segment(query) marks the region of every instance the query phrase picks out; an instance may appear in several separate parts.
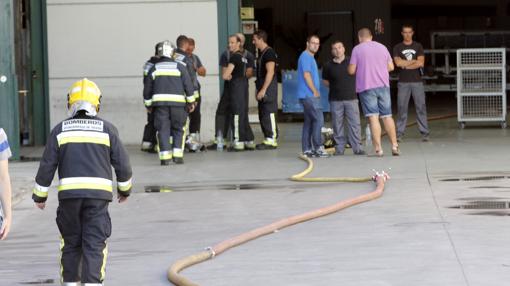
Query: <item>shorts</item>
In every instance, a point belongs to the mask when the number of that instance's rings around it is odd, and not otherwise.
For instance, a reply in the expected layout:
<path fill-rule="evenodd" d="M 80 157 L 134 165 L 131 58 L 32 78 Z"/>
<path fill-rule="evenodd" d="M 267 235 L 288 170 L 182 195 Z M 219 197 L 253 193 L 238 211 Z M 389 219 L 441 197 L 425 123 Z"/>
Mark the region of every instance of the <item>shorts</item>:
<path fill-rule="evenodd" d="M 382 118 L 387 117 L 392 116 L 391 105 L 390 87 L 380 87 L 366 90 L 360 93 L 359 96 L 363 112 L 365 117 L 374 116 L 378 116 Z"/>

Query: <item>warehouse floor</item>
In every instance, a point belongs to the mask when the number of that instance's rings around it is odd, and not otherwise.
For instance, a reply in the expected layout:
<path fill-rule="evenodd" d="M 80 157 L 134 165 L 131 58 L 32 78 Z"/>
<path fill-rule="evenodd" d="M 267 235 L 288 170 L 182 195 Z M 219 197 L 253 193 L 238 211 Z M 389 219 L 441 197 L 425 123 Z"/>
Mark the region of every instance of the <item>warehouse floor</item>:
<path fill-rule="evenodd" d="M 505 285 L 510 279 L 510 250 L 508 246 L 510 210 L 510 131 L 493 124 L 470 125 L 460 131 L 455 118 L 445 120 L 430 122 L 431 142 L 421 142 L 416 126 L 410 128 L 401 144 L 402 156 L 376 158 L 354 155 L 348 150 L 345 155 L 314 160 L 316 166 L 311 176 L 370 176 L 374 170 L 385 170 L 391 174 L 383 198 L 350 208 L 332 215 L 291 227 L 230 250 L 212 260 L 185 270 L 182 274 L 201 285 L 335 285 L 350 286 L 399 285 L 478 286 Z M 156 155 L 139 152 L 137 146 L 128 147 L 134 172 L 134 193 L 126 204 L 111 203 L 110 209 L 113 225 L 105 285 L 167 285 L 166 270 L 175 261 L 238 234 L 288 216 L 301 213 L 372 191 L 375 183 L 293 183 L 287 179 L 307 166 L 299 159 L 301 123 L 282 123 L 281 127 L 281 142 L 279 150 L 236 153 L 212 151 L 185 155 L 185 164 L 161 167 Z M 14 162 L 9 165 L 15 193 L 14 222 L 10 236 L 0 243 L 0 251 L 3 263 L 0 269 L 0 285 L 36 284 L 41 285 L 58 285 L 59 266 L 58 262 L 59 236 L 55 223 L 56 190 L 52 188 L 46 210 L 41 211 L 33 206 L 29 195 L 38 162 Z M 40 149 L 25 150 L 27 156 L 36 157 L 42 153 Z M 388 141 L 385 137 L 385 154 L 390 153 Z M 162 188 L 173 190 L 166 193 L 154 192 Z M 431 113 L 442 114 L 441 109 Z"/>

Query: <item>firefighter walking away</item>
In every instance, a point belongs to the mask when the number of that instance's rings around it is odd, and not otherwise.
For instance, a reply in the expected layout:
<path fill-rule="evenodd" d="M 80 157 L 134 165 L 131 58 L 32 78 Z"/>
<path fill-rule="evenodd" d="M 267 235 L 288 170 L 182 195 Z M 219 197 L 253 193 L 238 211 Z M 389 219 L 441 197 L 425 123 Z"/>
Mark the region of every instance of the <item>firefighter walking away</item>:
<path fill-rule="evenodd" d="M 48 192 L 55 173 L 58 168 L 58 197 L 59 203 L 56 220 L 61 236 L 60 272 L 62 285 L 71 286 L 82 284 L 92 286 L 102 285 L 105 277 L 105 267 L 107 256 L 107 240 L 111 234 L 111 222 L 107 207 L 113 198 L 112 165 L 115 172 L 117 183 L 117 198 L 120 203 L 125 202 L 130 194 L 132 171 L 127 153 L 120 140 L 116 126 L 96 116 L 100 106 L 101 92 L 95 83 L 85 78 L 71 85 L 68 95 L 68 110 L 70 118 L 63 121 L 53 128 L 46 145 L 36 178 L 32 197 L 38 208 L 45 209 Z"/>

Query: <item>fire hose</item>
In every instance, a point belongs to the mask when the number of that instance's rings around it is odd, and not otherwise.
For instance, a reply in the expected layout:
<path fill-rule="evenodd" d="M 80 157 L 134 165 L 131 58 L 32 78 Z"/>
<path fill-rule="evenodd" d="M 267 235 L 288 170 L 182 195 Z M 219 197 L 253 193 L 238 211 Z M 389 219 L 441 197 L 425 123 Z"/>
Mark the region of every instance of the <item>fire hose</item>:
<path fill-rule="evenodd" d="M 214 246 L 206 248 L 204 251 L 180 259 L 170 266 L 167 274 L 169 281 L 178 286 L 197 286 L 198 284 L 179 274 L 183 270 L 189 267 L 213 258 L 229 249 L 263 236 L 268 235 L 290 226 L 334 213 L 349 207 L 378 198 L 383 194 L 385 182 L 390 177 L 385 171 L 377 172 L 373 177 L 353 178 L 336 178 L 332 177 L 320 178 L 305 178 L 313 169 L 313 161 L 305 156 L 300 156 L 300 158 L 308 163 L 308 167 L 302 172 L 289 178 L 294 181 L 311 182 L 366 182 L 372 180 L 376 182 L 376 189 L 369 193 L 335 203 L 335 204 L 301 214 L 282 219 L 265 226 L 257 228 L 239 235 L 223 241 Z"/>
<path fill-rule="evenodd" d="M 282 219 L 265 226 L 257 228 L 224 241 L 212 247 L 208 247 L 202 252 L 189 256 L 180 259 L 170 266 L 167 274 L 169 281 L 178 286 L 196 286 L 198 285 L 179 273 L 185 269 L 194 265 L 213 258 L 229 249 L 263 236 L 268 235 L 284 228 L 300 223 L 337 212 L 351 206 L 379 198 L 383 194 L 385 182 L 389 177 L 385 171 L 378 172 L 372 177 L 322 177 L 306 178 L 305 176 L 312 172 L 314 166 L 312 160 L 304 156 L 299 157 L 308 163 L 307 168 L 303 171 L 290 177 L 290 180 L 302 182 L 366 182 L 372 180 L 376 182 L 376 189 L 369 193 L 353 198 L 341 201 L 335 204 L 301 214 Z M 440 116 L 429 117 L 427 121 L 433 121 L 451 118 L 458 115 L 454 113 Z M 406 125 L 408 127 L 418 124 L 414 121 Z M 333 150 L 328 150 L 328 152 L 334 152 L 334 147 Z M 382 136 L 387 135 L 384 132 Z"/>

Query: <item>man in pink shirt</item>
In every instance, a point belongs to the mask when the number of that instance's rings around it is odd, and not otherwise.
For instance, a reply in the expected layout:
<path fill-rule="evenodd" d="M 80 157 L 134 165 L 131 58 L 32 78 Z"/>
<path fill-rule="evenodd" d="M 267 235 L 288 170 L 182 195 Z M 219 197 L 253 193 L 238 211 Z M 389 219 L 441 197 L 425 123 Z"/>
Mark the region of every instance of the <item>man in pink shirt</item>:
<path fill-rule="evenodd" d="M 368 28 L 363 28 L 358 31 L 358 38 L 360 43 L 353 49 L 350 62 L 348 69 L 349 74 L 356 75 L 356 91 L 359 95 L 363 111 L 369 121 L 375 155 L 380 157 L 384 156 L 381 144 L 381 126 L 379 120 L 381 118 L 390 141 L 392 145 L 392 154 L 396 156 L 400 155 L 399 147 L 396 138 L 396 131 L 394 122 L 391 111 L 391 101 L 389 83 L 389 72 L 394 69 L 393 61 L 386 47 L 378 42 L 372 41 L 372 34 Z"/>

